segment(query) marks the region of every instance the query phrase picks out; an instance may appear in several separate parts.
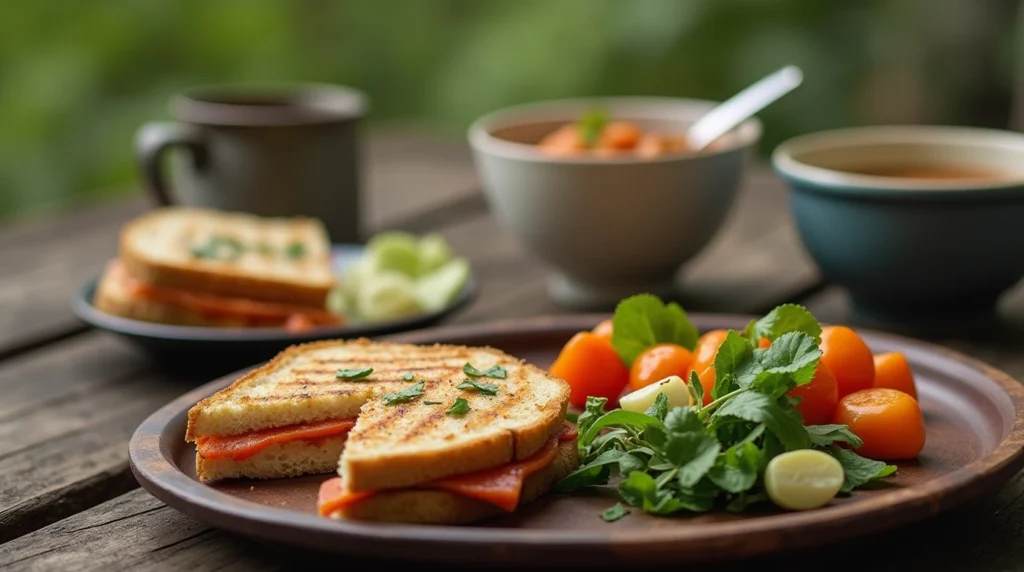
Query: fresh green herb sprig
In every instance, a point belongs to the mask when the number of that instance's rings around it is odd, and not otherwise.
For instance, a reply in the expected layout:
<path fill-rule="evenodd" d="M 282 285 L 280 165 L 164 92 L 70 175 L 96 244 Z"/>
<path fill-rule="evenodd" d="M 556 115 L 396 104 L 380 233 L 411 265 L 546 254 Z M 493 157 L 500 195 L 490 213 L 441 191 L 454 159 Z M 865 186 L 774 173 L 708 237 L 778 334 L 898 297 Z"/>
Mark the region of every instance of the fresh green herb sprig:
<path fill-rule="evenodd" d="M 714 362 L 716 377 L 709 404 L 702 405 L 705 391 L 697 375 L 690 375 L 691 406 L 668 409 L 666 395 L 660 394 L 645 414 L 618 409 L 604 411 L 608 399 L 590 397 L 578 420 L 580 467 L 554 486 L 562 492 L 609 483 L 613 475 L 622 477 L 617 486 L 621 498 L 629 505 L 654 514 L 707 511 L 719 504 L 734 512 L 768 499 L 762 478 L 769 460 L 786 451 L 815 448 L 834 456 L 844 468 L 846 479 L 841 492 L 848 492 L 872 480 L 892 475 L 896 467 L 862 457 L 839 443 L 856 449 L 863 443 L 844 425 L 804 426 L 802 416 L 795 407 L 797 400 L 786 395 L 791 389 L 810 382 L 821 357 L 819 325 L 810 313 L 798 305 L 783 305 L 748 326 L 743 333 L 731 329 L 719 349 Z M 696 331 L 684 313 L 648 294 L 621 302 L 613 319 L 613 344 L 623 358 L 636 355 L 638 346 L 674 339 L 686 347 Z M 767 350 L 757 347 L 762 336 L 773 342 Z"/>
<path fill-rule="evenodd" d="M 481 377 L 485 377 L 497 379 L 505 379 L 507 374 L 507 373 L 504 367 L 497 365 L 482 371 L 475 367 L 469 363 L 466 363 L 463 368 L 463 371 L 466 376 L 476 378 Z"/>
<path fill-rule="evenodd" d="M 497 395 L 499 389 L 497 385 L 487 383 L 479 381 L 467 379 L 456 386 L 458 389 L 467 390 L 474 390 L 482 394 L 489 396 Z"/>
<path fill-rule="evenodd" d="M 444 412 L 448 415 L 460 416 L 468 413 L 471 409 L 467 400 L 461 397 L 456 399 L 450 407 Z"/>
<path fill-rule="evenodd" d="M 600 108 L 594 108 L 580 116 L 576 124 L 577 129 L 580 137 L 587 149 L 593 148 L 596 144 L 604 128 L 608 122 L 607 112 Z"/>

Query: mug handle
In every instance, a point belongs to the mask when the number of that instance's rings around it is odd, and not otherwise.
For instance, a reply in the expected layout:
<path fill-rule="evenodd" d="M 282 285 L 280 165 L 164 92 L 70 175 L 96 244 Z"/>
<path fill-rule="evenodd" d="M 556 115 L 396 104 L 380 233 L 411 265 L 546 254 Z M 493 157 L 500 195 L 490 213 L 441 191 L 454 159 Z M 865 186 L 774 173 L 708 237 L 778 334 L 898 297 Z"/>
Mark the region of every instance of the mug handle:
<path fill-rule="evenodd" d="M 168 183 L 161 169 L 162 158 L 165 151 L 177 146 L 183 147 L 189 150 L 196 170 L 204 169 L 208 161 L 207 148 L 198 128 L 185 124 L 170 122 L 151 122 L 145 124 L 136 132 L 134 144 L 136 157 L 143 181 L 158 204 L 164 206 L 172 204 Z"/>

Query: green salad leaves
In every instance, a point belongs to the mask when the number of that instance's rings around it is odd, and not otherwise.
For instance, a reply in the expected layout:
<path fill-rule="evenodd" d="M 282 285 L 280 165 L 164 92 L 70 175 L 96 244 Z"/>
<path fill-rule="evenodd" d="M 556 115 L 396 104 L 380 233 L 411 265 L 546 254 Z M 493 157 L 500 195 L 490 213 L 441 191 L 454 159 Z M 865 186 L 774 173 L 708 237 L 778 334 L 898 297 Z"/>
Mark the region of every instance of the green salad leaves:
<path fill-rule="evenodd" d="M 645 414 L 616 409 L 605 411 L 607 399 L 591 397 L 577 420 L 580 467 L 556 484 L 555 490 L 566 492 L 609 483 L 618 475 L 618 494 L 626 504 L 652 514 L 666 515 L 682 512 L 704 512 L 720 505 L 733 512 L 768 499 L 763 482 L 765 468 L 772 458 L 784 452 L 812 448 L 824 451 L 838 460 L 846 472 L 843 493 L 893 473 L 896 467 L 862 457 L 854 451 L 862 442 L 844 425 L 806 426 L 788 391 L 811 381 L 820 358 L 820 325 L 804 307 L 787 303 L 748 325 L 742 332 L 731 330 L 718 350 L 714 363 L 716 377 L 709 404 L 703 405 L 705 391 L 696 373 L 688 381 L 693 406 L 668 409 L 666 395 L 660 394 Z M 691 349 L 697 344 L 697 331 L 678 304 L 663 304 L 657 297 L 644 294 L 621 301 L 613 319 L 613 346 L 627 364 L 653 343 L 675 343 Z M 766 350 L 757 347 L 761 337 L 773 342 Z M 622 511 L 609 509 L 609 516 L 624 517 Z"/>

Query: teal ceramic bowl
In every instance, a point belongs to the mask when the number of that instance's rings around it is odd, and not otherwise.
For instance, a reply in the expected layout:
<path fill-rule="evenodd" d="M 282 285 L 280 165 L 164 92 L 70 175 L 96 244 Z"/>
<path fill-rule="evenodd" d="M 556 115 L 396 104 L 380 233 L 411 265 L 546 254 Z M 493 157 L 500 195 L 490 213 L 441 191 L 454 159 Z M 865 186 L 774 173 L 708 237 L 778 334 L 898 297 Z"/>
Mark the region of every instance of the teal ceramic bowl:
<path fill-rule="evenodd" d="M 888 126 L 837 130 L 798 137 L 782 143 L 772 154 L 773 168 L 789 183 L 791 207 L 802 242 L 827 280 L 847 288 L 855 313 L 872 321 L 897 324 L 944 323 L 993 317 L 999 297 L 1024 277 L 1024 134 L 984 129 L 936 126 Z M 954 178 L 912 178 L 877 174 L 899 169 L 969 169 L 976 174 Z"/>

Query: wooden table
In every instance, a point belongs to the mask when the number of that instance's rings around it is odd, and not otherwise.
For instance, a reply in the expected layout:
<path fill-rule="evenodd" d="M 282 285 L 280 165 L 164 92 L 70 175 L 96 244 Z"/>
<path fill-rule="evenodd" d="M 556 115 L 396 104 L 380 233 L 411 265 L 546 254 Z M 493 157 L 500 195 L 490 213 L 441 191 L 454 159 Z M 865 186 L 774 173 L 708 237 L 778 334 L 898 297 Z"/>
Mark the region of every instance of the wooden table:
<path fill-rule="evenodd" d="M 11 226 L 0 234 L 0 470 L 0 569 L 215 569 L 266 570 L 292 567 L 305 556 L 210 528 L 166 506 L 137 487 L 127 466 L 127 442 L 136 425 L 159 405 L 223 372 L 184 375 L 162 371 L 134 347 L 112 335 L 87 329 L 69 313 L 69 296 L 114 253 L 119 225 L 149 205 L 138 198 Z M 367 218 L 372 229 L 394 228 L 439 232 L 472 261 L 481 286 L 479 299 L 451 321 L 465 322 L 563 312 L 546 297 L 543 267 L 526 253 L 487 211 L 465 145 L 406 128 L 381 128 L 370 139 Z M 758 313 L 786 300 L 804 303 L 824 321 L 849 321 L 845 298 L 838 288 L 824 284 L 800 245 L 789 218 L 784 187 L 763 167 L 753 170 L 724 230 L 682 273 L 684 306 L 690 311 Z M 908 527 L 813 551 L 778 555 L 734 566 L 767 565 L 798 569 L 861 561 L 870 570 L 1024 570 L 1024 478 L 1019 476 L 988 499 Z M 1024 378 L 1024 287 L 1007 296 L 1003 310 L 1008 325 L 988 337 L 935 339 Z M 379 568 L 382 563 L 336 558 L 332 561 L 350 569 Z"/>

